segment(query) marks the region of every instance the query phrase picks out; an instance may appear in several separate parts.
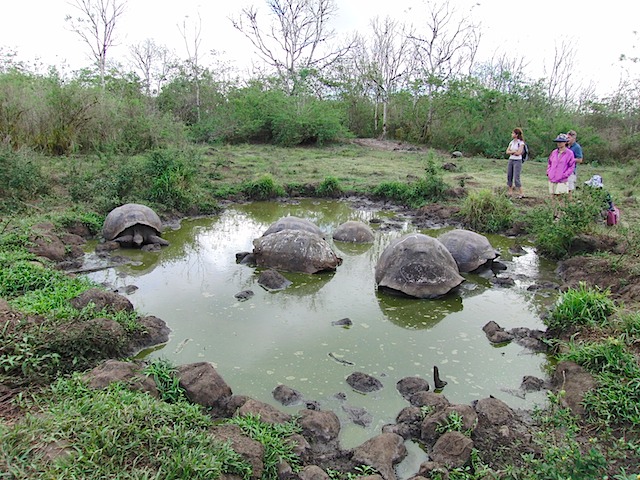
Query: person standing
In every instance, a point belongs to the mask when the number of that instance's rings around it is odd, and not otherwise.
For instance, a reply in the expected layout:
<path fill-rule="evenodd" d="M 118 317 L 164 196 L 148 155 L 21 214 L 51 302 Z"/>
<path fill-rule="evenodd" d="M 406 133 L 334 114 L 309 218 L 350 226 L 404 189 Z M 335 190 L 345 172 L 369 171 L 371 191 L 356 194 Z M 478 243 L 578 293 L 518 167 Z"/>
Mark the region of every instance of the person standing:
<path fill-rule="evenodd" d="M 524 146 L 523 130 L 519 128 L 514 128 L 511 135 L 512 139 L 507 148 L 505 153 L 509 155 L 509 160 L 507 172 L 507 183 L 509 196 L 512 196 L 514 192 L 514 186 L 519 199 L 523 197 L 521 181 L 522 157 Z"/>
<path fill-rule="evenodd" d="M 557 148 L 551 152 L 548 161 L 547 174 L 549 182 L 549 192 L 554 200 L 560 195 L 569 194 L 569 188 L 568 181 L 575 168 L 575 157 L 573 151 L 568 148 L 568 136 L 560 132 L 554 140 L 556 143 Z"/>
<path fill-rule="evenodd" d="M 572 194 L 572 191 L 576 189 L 577 181 L 577 165 L 583 162 L 583 153 L 581 145 L 577 141 L 577 134 L 575 130 L 570 130 L 567 132 L 568 142 L 567 146 L 574 154 L 576 164 L 573 172 L 570 176 L 568 182 L 569 194 L 570 198 Z"/>

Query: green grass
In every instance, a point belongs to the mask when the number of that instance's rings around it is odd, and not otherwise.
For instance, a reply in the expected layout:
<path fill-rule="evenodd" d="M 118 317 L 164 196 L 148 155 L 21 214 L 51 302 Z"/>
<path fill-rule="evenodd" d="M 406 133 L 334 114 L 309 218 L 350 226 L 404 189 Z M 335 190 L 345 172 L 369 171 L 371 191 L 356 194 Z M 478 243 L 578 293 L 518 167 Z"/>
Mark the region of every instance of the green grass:
<path fill-rule="evenodd" d="M 88 480 L 109 478 L 130 479 L 160 478 L 167 479 L 215 479 L 225 472 L 237 474 L 242 478 L 249 478 L 251 468 L 227 445 L 215 441 L 208 432 L 213 423 L 198 407 L 183 401 L 172 404 L 157 400 L 146 394 L 129 390 L 116 383 L 105 390 L 88 389 L 77 374 L 71 379 L 58 381 L 37 397 L 34 412 L 14 426 L 0 425 L 0 469 L 16 479 L 47 478 L 80 478 Z M 46 452 L 57 452 L 53 459 L 47 457 Z"/>
<path fill-rule="evenodd" d="M 604 325 L 610 315 L 614 313 L 615 305 L 608 291 L 602 291 L 597 287 L 588 287 L 582 281 L 576 289 L 571 288 L 562 294 L 555 307 L 544 320 L 545 325 L 552 331 L 564 331 L 570 328 L 580 326 L 587 326 L 591 327 Z"/>
<path fill-rule="evenodd" d="M 294 420 L 282 424 L 276 423 L 268 423 L 261 421 L 259 415 L 247 415 L 243 416 L 235 416 L 225 422 L 239 426 L 243 433 L 262 444 L 264 448 L 263 460 L 264 464 L 263 480 L 269 480 L 278 478 L 278 464 L 283 461 L 288 463 L 294 471 L 298 470 L 300 464 L 300 460 L 294 452 L 295 444 L 288 438 L 295 433 L 300 433 L 301 429 Z"/>

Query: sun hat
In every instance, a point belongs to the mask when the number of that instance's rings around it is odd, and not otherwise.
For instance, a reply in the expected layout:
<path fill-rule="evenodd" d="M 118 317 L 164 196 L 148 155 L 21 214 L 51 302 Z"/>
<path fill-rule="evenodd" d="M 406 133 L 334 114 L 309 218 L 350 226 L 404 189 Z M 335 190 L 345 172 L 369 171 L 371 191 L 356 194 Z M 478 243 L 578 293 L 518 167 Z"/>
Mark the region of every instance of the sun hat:
<path fill-rule="evenodd" d="M 599 175 L 593 175 L 590 180 L 584 182 L 586 185 L 597 188 L 603 188 L 603 181 L 601 176 Z"/>
<path fill-rule="evenodd" d="M 559 134 L 558 134 L 554 141 L 555 142 L 568 142 L 568 137 L 565 133 L 561 133 Z"/>

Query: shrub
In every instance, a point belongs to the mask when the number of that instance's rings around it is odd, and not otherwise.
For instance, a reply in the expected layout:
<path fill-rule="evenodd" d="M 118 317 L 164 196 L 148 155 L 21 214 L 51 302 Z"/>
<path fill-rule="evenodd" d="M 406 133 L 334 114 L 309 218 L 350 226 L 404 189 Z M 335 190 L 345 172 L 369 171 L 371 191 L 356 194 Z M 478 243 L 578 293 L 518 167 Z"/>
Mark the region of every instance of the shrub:
<path fill-rule="evenodd" d="M 397 181 L 389 181 L 381 183 L 373 189 L 373 195 L 378 198 L 398 201 L 403 202 L 408 195 L 409 189 L 408 185 Z"/>
<path fill-rule="evenodd" d="M 275 182 L 272 176 L 268 174 L 264 174 L 259 180 L 245 182 L 242 188 L 243 193 L 253 200 L 266 200 L 286 195 L 283 187 Z"/>
<path fill-rule="evenodd" d="M 513 221 L 514 207 L 510 200 L 505 195 L 495 194 L 488 190 L 479 190 L 481 191 L 472 192 L 463 201 L 460 213 L 463 218 L 465 223 L 470 229 L 481 232 L 494 233 L 505 230 L 511 226 Z"/>
<path fill-rule="evenodd" d="M 289 437 L 296 433 L 300 433 L 301 429 L 294 420 L 284 423 L 267 423 L 260 420 L 260 415 L 251 415 L 235 416 L 225 422 L 237 425 L 246 435 L 259 442 L 264 446 L 264 470 L 262 478 L 267 479 L 278 478 L 278 465 L 284 462 L 288 463 L 294 471 L 298 471 L 300 462 L 299 458 L 294 451 L 294 443 L 290 441 Z"/>
<path fill-rule="evenodd" d="M 550 203 L 536 208 L 526 214 L 525 220 L 528 224 L 530 231 L 534 234 L 536 246 L 540 253 L 553 259 L 562 259 L 569 255 L 573 239 L 578 235 L 587 231 L 601 219 L 601 212 L 606 206 L 606 192 L 601 189 L 592 189 L 582 189 L 576 193 L 571 201 L 567 201 L 556 208 Z"/>
<path fill-rule="evenodd" d="M 37 195 L 47 192 L 48 185 L 39 167 L 30 158 L 30 154 L 25 151 L 21 151 L 15 152 L 8 148 L 0 146 L 0 203 L 4 203 L 8 207 L 14 209 L 19 205 L 20 201 L 28 200 Z"/>
<path fill-rule="evenodd" d="M 610 292 L 601 290 L 597 287 L 590 288 L 582 281 L 577 289 L 571 288 L 566 291 L 560 298 L 557 304 L 550 314 L 544 321 L 544 322 L 550 330 L 563 331 L 571 327 L 582 326 L 596 326 L 604 324 L 609 316 L 614 312 L 615 304 L 610 298 Z"/>
<path fill-rule="evenodd" d="M 191 190 L 196 173 L 199 159 L 193 150 L 160 149 L 150 152 L 146 157 L 144 168 L 149 186 L 145 194 L 146 200 L 184 211 L 192 205 Z"/>
<path fill-rule="evenodd" d="M 334 197 L 338 196 L 342 193 L 342 189 L 339 181 L 336 177 L 330 176 L 324 179 L 316 188 L 316 195 L 320 197 Z"/>
<path fill-rule="evenodd" d="M 445 198 L 448 186 L 439 175 L 429 175 L 424 178 L 410 184 L 406 195 L 405 202 L 409 207 L 418 208 L 427 203 L 440 201 Z"/>

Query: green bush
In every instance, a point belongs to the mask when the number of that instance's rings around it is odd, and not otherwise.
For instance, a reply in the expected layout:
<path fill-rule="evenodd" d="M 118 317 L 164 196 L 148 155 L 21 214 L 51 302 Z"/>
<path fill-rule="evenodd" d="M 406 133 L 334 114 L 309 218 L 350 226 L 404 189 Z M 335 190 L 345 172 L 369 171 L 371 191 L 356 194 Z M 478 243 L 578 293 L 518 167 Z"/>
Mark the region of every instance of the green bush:
<path fill-rule="evenodd" d="M 147 154 L 144 166 L 148 187 L 145 193 L 145 197 L 148 201 L 153 202 L 172 208 L 183 211 L 189 208 L 193 203 L 192 194 L 193 182 L 196 176 L 197 170 L 200 160 L 195 150 L 158 149 Z"/>
<path fill-rule="evenodd" d="M 372 193 L 376 198 L 385 199 L 402 202 L 409 196 L 409 185 L 396 181 L 387 181 L 381 183 L 374 188 Z"/>
<path fill-rule="evenodd" d="M 276 183 L 271 175 L 266 174 L 256 181 L 249 181 L 244 183 L 242 189 L 243 193 L 249 198 L 253 200 L 266 200 L 284 196 L 286 195 L 284 188 L 280 185 Z"/>
<path fill-rule="evenodd" d="M 512 203 L 506 196 L 499 194 L 495 194 L 488 190 L 473 191 L 463 200 L 460 213 L 466 225 L 472 230 L 481 232 L 494 233 L 508 229 L 513 224 L 514 207 Z"/>
<path fill-rule="evenodd" d="M 412 208 L 418 208 L 429 202 L 435 202 L 445 199 L 449 187 L 444 181 L 441 172 L 436 169 L 435 164 L 432 158 L 432 154 L 430 151 L 425 170 L 425 176 L 414 182 L 406 184 L 395 181 L 381 183 L 373 189 L 372 193 L 376 198 L 386 199 L 401 203 Z"/>
<path fill-rule="evenodd" d="M 529 226 L 530 231 L 534 234 L 536 246 L 540 253 L 552 259 L 562 259 L 570 254 L 573 240 L 576 236 L 587 231 L 602 219 L 602 212 L 606 207 L 606 200 L 607 193 L 601 189 L 586 188 L 576 192 L 572 199 L 563 199 L 565 203 L 555 206 L 550 203 L 534 208 L 525 215 L 525 221 Z"/>
<path fill-rule="evenodd" d="M 29 158 L 35 154 L 26 150 L 14 151 L 0 144 L 0 206 L 3 209 L 15 209 L 21 207 L 20 202 L 31 199 L 48 191 L 48 184 L 38 165 Z"/>
<path fill-rule="evenodd" d="M 557 304 L 544 321 L 545 325 L 550 329 L 554 331 L 564 331 L 570 328 L 580 326 L 596 326 L 604 324 L 608 318 L 614 311 L 615 305 L 611 299 L 609 290 L 603 291 L 596 287 L 587 287 L 585 283 L 581 282 L 577 288 L 570 288 L 561 296 Z"/>
<path fill-rule="evenodd" d="M 342 193 L 342 189 L 339 181 L 336 177 L 330 176 L 324 179 L 316 188 L 316 195 L 320 197 L 334 197 L 338 196 Z"/>
<path fill-rule="evenodd" d="M 261 443 L 264 447 L 264 471 L 261 479 L 268 480 L 278 478 L 278 465 L 284 462 L 291 466 L 294 471 L 299 471 L 300 461 L 298 456 L 294 451 L 294 443 L 289 439 L 293 434 L 300 433 L 302 429 L 299 426 L 294 420 L 284 423 L 268 423 L 261 421 L 259 415 L 250 415 L 234 416 L 225 423 L 234 424 L 240 427 L 244 434 Z"/>

